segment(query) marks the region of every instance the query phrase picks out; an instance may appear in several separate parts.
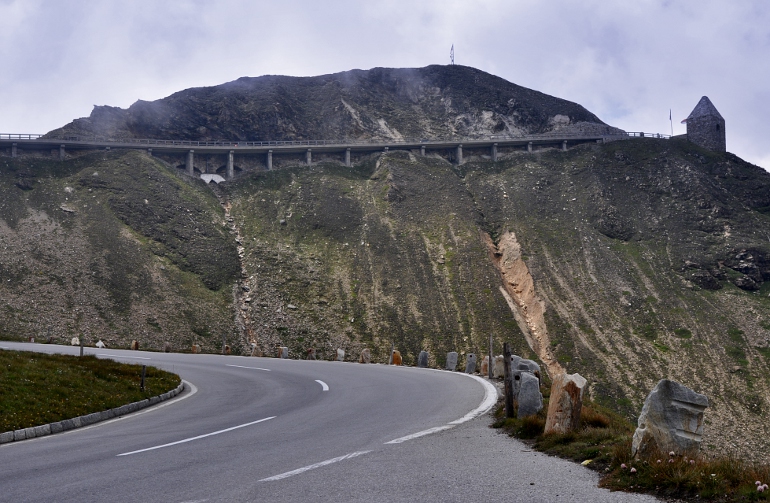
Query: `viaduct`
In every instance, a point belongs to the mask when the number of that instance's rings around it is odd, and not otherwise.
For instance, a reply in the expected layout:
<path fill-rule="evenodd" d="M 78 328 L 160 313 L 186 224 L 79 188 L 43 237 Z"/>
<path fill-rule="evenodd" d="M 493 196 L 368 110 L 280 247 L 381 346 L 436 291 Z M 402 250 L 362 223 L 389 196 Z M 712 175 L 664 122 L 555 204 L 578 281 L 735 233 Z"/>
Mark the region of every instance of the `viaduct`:
<path fill-rule="evenodd" d="M 76 137 L 52 138 L 31 134 L 0 134 L 0 152 L 11 157 L 34 155 L 64 160 L 75 151 L 126 149 L 143 150 L 166 161 L 171 165 L 185 170 L 188 175 L 195 176 L 195 172 L 214 175 L 220 172 L 227 181 L 235 178 L 236 172 L 248 169 L 269 170 L 285 165 L 303 163 L 309 166 L 315 162 L 331 160 L 350 166 L 356 160 L 373 153 L 400 150 L 419 151 L 421 155 L 437 154 L 459 165 L 463 163 L 463 156 L 482 156 L 496 162 L 501 152 L 520 151 L 531 152 L 546 148 L 559 148 L 564 151 L 573 146 L 588 143 L 602 143 L 635 137 L 669 138 L 667 135 L 638 133 L 612 134 L 563 134 L 553 133 L 517 137 L 495 136 L 479 139 L 376 141 L 334 140 L 260 141 L 199 141 L 144 139 L 119 139 L 111 140 Z"/>

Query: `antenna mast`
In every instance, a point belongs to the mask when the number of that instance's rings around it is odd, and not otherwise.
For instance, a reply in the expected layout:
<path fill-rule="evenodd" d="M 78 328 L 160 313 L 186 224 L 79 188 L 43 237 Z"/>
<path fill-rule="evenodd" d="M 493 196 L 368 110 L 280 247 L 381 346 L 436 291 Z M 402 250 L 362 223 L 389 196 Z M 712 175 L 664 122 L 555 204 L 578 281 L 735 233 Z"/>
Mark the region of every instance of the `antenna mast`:
<path fill-rule="evenodd" d="M 450 64 L 453 65 L 455 64 L 454 59 L 454 48 L 453 43 L 450 50 Z"/>

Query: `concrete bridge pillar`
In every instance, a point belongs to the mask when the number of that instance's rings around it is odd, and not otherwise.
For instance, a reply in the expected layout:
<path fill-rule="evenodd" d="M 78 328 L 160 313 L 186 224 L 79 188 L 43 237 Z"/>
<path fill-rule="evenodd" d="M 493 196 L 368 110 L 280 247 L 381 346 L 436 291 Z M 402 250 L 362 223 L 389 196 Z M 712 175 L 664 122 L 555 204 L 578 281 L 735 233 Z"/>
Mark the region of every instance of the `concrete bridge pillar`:
<path fill-rule="evenodd" d="M 65 145 L 61 144 L 59 148 L 59 158 L 60 160 L 64 160 L 65 158 Z"/>
<path fill-rule="evenodd" d="M 351 165 L 351 149 L 349 148 L 347 148 L 345 152 L 345 165 L 348 167 L 352 166 Z"/>
<path fill-rule="evenodd" d="M 421 156 L 425 156 L 426 148 L 423 144 L 420 148 L 420 154 Z"/>
<path fill-rule="evenodd" d="M 11 157 L 13 158 L 17 157 L 17 143 L 12 143 L 11 150 Z"/>
<path fill-rule="evenodd" d="M 313 165 L 312 164 L 312 149 L 307 149 L 306 158 L 306 164 L 309 166 Z"/>
<path fill-rule="evenodd" d="M 533 150 L 533 144 L 532 142 L 528 142 L 527 148 L 528 152 L 532 152 Z"/>
<path fill-rule="evenodd" d="M 567 140 L 563 140 L 562 143 L 562 151 L 567 151 Z"/>
<path fill-rule="evenodd" d="M 491 148 L 491 156 L 492 160 L 496 162 L 498 157 L 497 146 L 499 145 L 496 143 L 494 143 Z"/>
<path fill-rule="evenodd" d="M 230 150 L 228 154 L 226 173 L 227 180 L 232 180 L 234 177 L 234 151 Z"/>
<path fill-rule="evenodd" d="M 191 176 L 195 175 L 194 174 L 194 150 L 189 150 L 187 154 L 186 165 L 186 173 Z"/>
<path fill-rule="evenodd" d="M 147 150 L 148 156 L 152 157 L 153 155 L 153 150 L 152 148 L 148 148 Z"/>
<path fill-rule="evenodd" d="M 457 165 L 462 165 L 463 161 L 462 144 L 459 144 L 456 149 L 456 153 Z"/>
<path fill-rule="evenodd" d="M 385 146 L 387 147 L 384 147 L 384 153 L 386 153 L 386 155 L 389 151 L 389 147 Z"/>
<path fill-rule="evenodd" d="M 266 162 L 267 170 L 272 170 L 273 166 L 273 151 L 268 149 Z"/>

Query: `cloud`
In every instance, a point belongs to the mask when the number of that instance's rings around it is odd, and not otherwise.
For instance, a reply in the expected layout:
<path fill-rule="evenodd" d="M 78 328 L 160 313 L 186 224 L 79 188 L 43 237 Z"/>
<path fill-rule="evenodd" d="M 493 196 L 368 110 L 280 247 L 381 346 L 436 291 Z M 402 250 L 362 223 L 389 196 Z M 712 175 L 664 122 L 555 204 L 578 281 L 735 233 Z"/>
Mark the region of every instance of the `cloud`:
<path fill-rule="evenodd" d="M 708 95 L 727 121 L 728 149 L 767 168 L 770 103 L 766 84 L 770 79 L 770 4 L 763 0 L 728 3 L 718 0 L 583 0 L 540 1 L 534 0 L 427 0 L 423 1 L 387 0 L 320 2 L 306 0 L 258 1 L 117 1 L 0 0 L 0 93 L 14 98 L 5 102 L 0 119 L 1 132 L 45 132 L 89 113 L 94 103 L 126 107 L 138 99 L 154 100 L 189 87 L 214 85 L 240 77 L 267 74 L 312 75 L 379 66 L 409 67 L 449 63 L 449 47 L 454 44 L 457 63 L 479 68 L 518 84 L 580 103 L 607 122 L 631 131 L 670 133 L 668 114 L 673 109 L 675 134 L 685 132 L 679 120 L 687 116 L 702 95 Z"/>

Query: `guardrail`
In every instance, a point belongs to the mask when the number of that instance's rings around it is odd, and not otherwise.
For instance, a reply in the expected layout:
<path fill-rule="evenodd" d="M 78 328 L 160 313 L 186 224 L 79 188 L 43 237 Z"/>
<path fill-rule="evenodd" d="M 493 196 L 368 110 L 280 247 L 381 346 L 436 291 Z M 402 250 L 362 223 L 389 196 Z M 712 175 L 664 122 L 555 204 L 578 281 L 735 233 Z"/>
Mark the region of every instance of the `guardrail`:
<path fill-rule="evenodd" d="M 495 135 L 479 138 L 414 139 L 386 140 L 356 140 L 352 139 L 338 140 L 286 140 L 264 141 L 210 141 L 116 138 L 83 137 L 79 136 L 69 136 L 46 138 L 52 141 L 87 143 L 100 143 L 142 145 L 159 145 L 205 147 L 258 147 L 281 146 L 317 146 L 340 145 L 368 145 L 431 144 L 496 141 L 531 141 L 555 139 L 567 140 L 572 139 L 597 138 L 638 137 L 669 139 L 670 135 L 655 133 L 633 132 L 618 133 L 610 132 L 606 134 L 574 133 L 566 133 L 553 132 L 540 134 L 516 136 L 502 135 Z M 0 140 L 31 140 L 46 139 L 42 134 L 0 134 Z"/>
<path fill-rule="evenodd" d="M 11 140 L 15 139 L 24 140 L 39 139 L 44 135 L 38 134 L 0 134 L 0 140 L 4 139 L 7 140 Z"/>

